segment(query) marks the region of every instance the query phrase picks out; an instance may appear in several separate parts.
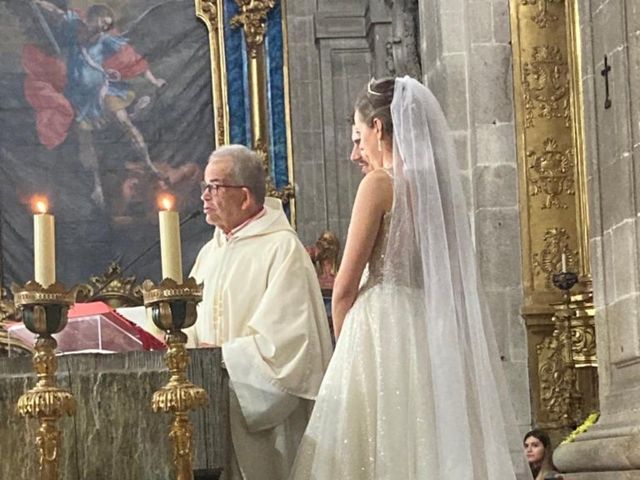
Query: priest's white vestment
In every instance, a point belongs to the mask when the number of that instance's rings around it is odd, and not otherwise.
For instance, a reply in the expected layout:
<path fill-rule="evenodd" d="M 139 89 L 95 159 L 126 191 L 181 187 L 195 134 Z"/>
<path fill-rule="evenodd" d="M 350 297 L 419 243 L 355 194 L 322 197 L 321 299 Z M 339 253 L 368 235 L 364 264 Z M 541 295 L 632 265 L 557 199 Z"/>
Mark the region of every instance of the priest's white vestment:
<path fill-rule="evenodd" d="M 203 300 L 199 306 L 197 323 L 187 331 L 191 345 L 207 344 L 220 345 L 230 379 L 230 417 L 233 448 L 237 462 L 233 477 L 248 480 L 278 480 L 287 478 L 332 350 L 326 314 L 315 270 L 306 251 L 288 221 L 278 200 L 266 198 L 265 214 L 252 221 L 228 238 L 219 229 L 199 253 L 191 274 L 197 281 L 204 283 Z"/>

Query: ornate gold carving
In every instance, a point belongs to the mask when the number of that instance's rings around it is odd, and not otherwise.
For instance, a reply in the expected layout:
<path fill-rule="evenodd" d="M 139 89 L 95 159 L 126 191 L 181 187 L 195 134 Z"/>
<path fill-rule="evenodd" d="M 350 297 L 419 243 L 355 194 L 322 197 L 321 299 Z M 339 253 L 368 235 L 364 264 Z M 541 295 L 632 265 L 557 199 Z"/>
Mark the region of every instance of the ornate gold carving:
<path fill-rule="evenodd" d="M 275 185 L 272 177 L 270 173 L 270 165 L 267 147 L 263 139 L 259 138 L 256 142 L 254 147 L 255 151 L 259 154 L 262 160 L 266 176 L 266 196 L 277 198 L 281 200 L 283 204 L 287 204 L 290 200 L 295 198 L 295 191 L 293 186 L 289 181 L 282 189 L 278 190 Z"/>
<path fill-rule="evenodd" d="M 14 304 L 19 311 L 28 306 L 54 305 L 61 304 L 68 307 L 75 303 L 77 288 L 74 288 L 68 291 L 62 283 L 57 282 L 47 287 L 43 287 L 38 283 L 34 281 L 29 281 L 24 286 L 12 285 L 12 291 L 14 295 Z M 48 332 L 52 334 L 58 332 Z M 37 333 L 46 333 L 38 331 Z"/>
<path fill-rule="evenodd" d="M 535 275 L 544 274 L 550 286 L 551 284 L 552 274 L 562 271 L 562 255 L 565 254 L 566 258 L 567 269 L 575 272 L 577 259 L 577 252 L 570 250 L 570 238 L 565 228 L 552 228 L 547 230 L 544 235 L 544 247 L 540 252 L 533 255 L 532 263 L 535 270 Z"/>
<path fill-rule="evenodd" d="M 316 242 L 316 247 L 317 251 L 315 259 L 318 263 L 317 268 L 318 274 L 327 273 L 325 274 L 336 275 L 338 270 L 338 261 L 340 246 L 339 240 L 333 232 L 325 230 Z"/>
<path fill-rule="evenodd" d="M 243 26 L 249 57 L 249 65 L 252 129 L 254 137 L 254 149 L 262 153 L 265 160 L 265 168 L 269 175 L 269 168 L 266 144 L 266 113 L 264 60 L 260 48 L 263 44 L 267 27 L 266 22 L 268 13 L 276 4 L 276 0 L 235 0 L 241 11 L 231 19 L 231 25 L 235 27 Z M 218 146 L 229 143 L 229 119 L 226 92 L 227 88 L 224 55 L 224 38 L 220 26 L 222 6 L 221 0 L 195 0 L 197 16 L 205 21 L 210 30 L 210 44 L 212 67 L 214 113 L 216 124 L 216 141 Z M 267 195 L 278 198 L 284 203 L 291 203 L 292 217 L 295 217 L 293 175 L 293 169 L 290 130 L 290 120 L 288 90 L 288 69 L 286 24 L 284 16 L 282 20 L 285 63 L 285 87 L 287 115 L 286 119 L 288 151 L 289 182 L 282 189 L 277 189 L 268 175 L 267 188 Z"/>
<path fill-rule="evenodd" d="M 57 370 L 57 358 L 54 351 L 57 345 L 54 337 L 41 337 L 36 342 L 33 358 L 34 369 L 38 377 L 38 381 L 35 388 L 27 394 L 20 397 L 18 404 L 18 411 L 22 416 L 37 417 L 60 417 L 64 415 L 73 415 L 75 407 L 75 402 L 69 392 L 56 387 L 55 374 Z"/>
<path fill-rule="evenodd" d="M 44 419 L 41 424 L 36 435 L 36 446 L 38 454 L 39 468 L 40 474 L 42 479 L 59 479 L 58 468 L 58 462 L 59 449 L 61 441 L 61 435 L 55 424 L 55 420 Z"/>
<path fill-rule="evenodd" d="M 322 290 L 331 290 L 333 286 L 338 269 L 338 263 L 340 247 L 340 242 L 336 235 L 332 232 L 327 230 L 320 236 L 313 247 L 306 247 L 314 264 L 320 285 Z"/>
<path fill-rule="evenodd" d="M 228 129 L 225 129 L 225 114 L 224 109 L 218 109 L 216 119 L 216 145 L 220 146 L 226 143 L 228 143 L 225 137 L 225 131 L 228 131 Z"/>
<path fill-rule="evenodd" d="M 7 296 L 6 290 L 0 287 L 0 356 L 22 356 L 32 354 L 32 349 L 22 341 L 14 337 L 11 337 L 6 329 L 8 322 L 18 320 L 18 313 L 15 307 L 13 300 Z"/>
<path fill-rule="evenodd" d="M 522 310 L 527 326 L 533 415 L 538 424 L 564 435 L 568 422 L 557 420 L 568 410 L 560 405 L 570 397 L 567 387 L 572 381 L 567 371 L 570 355 L 578 366 L 578 357 L 573 350 L 553 356 L 550 348 L 557 343 L 561 332 L 553 333 L 550 303 L 558 300 L 558 291 L 552 286 L 551 275 L 561 270 L 562 252 L 567 256 L 567 268 L 579 275 L 579 291 L 584 292 L 589 260 L 588 245 L 588 217 L 581 214 L 586 211 L 586 175 L 582 123 L 583 109 L 581 95 L 581 74 L 579 65 L 580 45 L 580 23 L 574 14 L 577 10 L 576 2 L 564 2 L 560 0 L 518 0 L 509 3 L 514 76 L 514 99 L 519 179 L 519 210 L 521 219 L 524 302 Z M 583 411 L 590 411 L 597 396 L 597 385 L 592 382 L 594 368 L 575 368 L 573 373 L 580 392 Z M 568 343 L 566 331 L 562 342 L 570 345 L 579 339 L 572 322 Z M 565 396 L 551 403 L 551 390 L 555 381 L 555 391 L 564 392 Z M 570 154 L 573 171 L 567 170 L 564 155 Z M 556 140 L 560 148 L 542 142 L 550 137 Z M 545 394 L 541 394 L 541 379 L 546 373 Z M 546 362 L 542 371 L 540 362 Z"/>
<path fill-rule="evenodd" d="M 173 445 L 173 460 L 178 472 L 184 472 L 187 476 L 178 475 L 178 480 L 191 480 L 192 476 L 186 473 L 190 471 L 193 454 L 193 447 L 192 440 L 194 429 L 186 413 L 175 414 L 175 417 L 169 435 Z"/>
<path fill-rule="evenodd" d="M 61 331 L 67 323 L 67 310 L 70 304 L 74 302 L 75 288 L 70 292 L 65 291 L 64 286 L 56 283 L 45 289 L 35 282 L 29 282 L 23 287 L 13 286 L 16 306 L 29 330 L 38 335 L 33 356 L 33 363 L 37 378 L 36 386 L 21 396 L 17 406 L 18 412 L 25 417 L 38 418 L 40 425 L 35 441 L 39 462 L 39 475 L 41 480 L 58 480 L 59 454 L 61 446 L 61 435 L 56 424 L 58 419 L 64 415 L 74 415 L 76 406 L 75 401 L 70 392 L 57 386 L 55 376 L 57 369 L 57 358 L 55 354 L 57 343 L 51 334 Z"/>
<path fill-rule="evenodd" d="M 7 297 L 6 292 L 3 287 L 0 291 L 0 326 L 9 320 L 15 319 L 15 308 L 13 300 Z"/>
<path fill-rule="evenodd" d="M 146 280 L 143 285 L 145 306 L 150 309 L 155 325 L 166 332 L 165 338 L 168 348 L 165 358 L 170 374 L 169 382 L 154 393 L 152 401 L 153 412 L 173 413 L 173 420 L 169 435 L 173 445 L 173 459 L 178 480 L 189 480 L 193 478 L 192 462 L 193 452 L 192 438 L 193 428 L 188 416 L 189 411 L 205 405 L 207 400 L 206 393 L 202 388 L 194 385 L 187 379 L 186 372 L 189 362 L 186 346 L 187 336 L 180 330 L 194 324 L 196 320 L 196 306 L 202 297 L 202 285 L 197 284 L 195 278 L 190 278 L 180 285 L 168 277 L 157 286 Z"/>
<path fill-rule="evenodd" d="M 268 13 L 275 5 L 275 0 L 235 0 L 240 9 L 240 13 L 235 16 L 230 20 L 233 27 L 244 26 L 245 38 L 249 53 L 252 58 L 256 58 L 259 48 L 263 43 L 266 30 L 266 18 Z"/>
<path fill-rule="evenodd" d="M 580 19 L 578 17 L 578 3 L 571 1 L 566 4 L 568 39 L 568 56 L 570 72 L 571 88 L 572 134 L 572 138 L 574 146 L 576 171 L 577 208 L 578 244 L 581 262 L 579 274 L 584 283 L 590 283 L 591 279 L 590 244 L 590 220 L 588 204 L 587 184 L 586 149 L 584 121 L 584 102 L 582 72 L 582 47 Z"/>
<path fill-rule="evenodd" d="M 532 190 L 530 195 L 535 196 L 541 193 L 545 195 L 545 199 L 542 208 L 547 209 L 551 208 L 566 209 L 568 205 L 559 199 L 560 194 L 574 195 L 574 162 L 572 149 L 568 148 L 563 151 L 558 148 L 558 142 L 553 138 L 549 137 L 544 140 L 544 150 L 540 153 L 535 150 L 529 150 L 526 155 L 530 162 L 529 168 L 530 172 L 529 180 Z"/>
<path fill-rule="evenodd" d="M 271 179 L 269 179 L 267 185 L 267 195 L 271 197 L 277 198 L 282 201 L 283 204 L 287 204 L 293 199 L 295 198 L 295 191 L 293 186 L 289 183 L 280 189 L 278 190 L 273 183 Z"/>
<path fill-rule="evenodd" d="M 596 336 L 594 320 L 592 317 L 591 321 L 583 322 L 572 322 L 572 327 L 571 331 L 572 335 L 572 352 L 577 367 L 588 366 L 597 366 L 596 346 Z"/>
<path fill-rule="evenodd" d="M 577 368 L 588 367 L 597 367 L 597 348 L 595 322 L 595 311 L 593 303 L 593 293 L 590 289 L 585 291 L 571 296 L 570 303 L 570 307 L 573 313 L 571 320 L 571 334 L 573 362 Z"/>
<path fill-rule="evenodd" d="M 569 425 L 582 416 L 579 411 L 580 397 L 576 388 L 576 378 L 571 351 L 571 336 L 569 325 L 570 312 L 566 310 L 557 312 L 553 319 L 556 326 L 551 336 L 544 339 L 542 343 L 537 346 L 538 358 L 538 373 L 540 385 L 540 400 L 550 422 L 555 423 L 557 427 Z"/>
<path fill-rule="evenodd" d="M 223 0 L 195 0 L 195 12 L 197 17 L 203 20 L 209 31 L 209 48 L 211 64 L 211 89 L 213 104 L 213 112 L 216 147 L 229 143 L 230 136 L 227 94 L 226 62 L 224 48 L 223 7 Z"/>
<path fill-rule="evenodd" d="M 190 301 L 196 303 L 200 302 L 202 298 L 202 284 L 198 284 L 194 277 L 190 277 L 181 284 L 170 278 L 164 279 L 157 287 L 149 280 L 145 280 L 142 286 L 145 307 L 155 303 L 177 300 Z"/>
<path fill-rule="evenodd" d="M 79 286 L 78 302 L 84 302 L 98 300 L 103 301 L 115 308 L 126 306 L 136 306 L 142 304 L 142 290 L 140 286 L 136 284 L 136 278 L 134 275 L 125 277 L 123 274 L 122 268 L 117 262 L 112 262 L 101 275 L 91 276 L 88 283 Z"/>
<path fill-rule="evenodd" d="M 569 291 L 579 278 L 576 272 L 554 275 L 554 284 L 563 290 L 565 298 L 563 302 L 552 304 L 556 312 L 552 319 L 554 326 L 553 333 L 537 346 L 538 360 L 538 374 L 540 385 L 540 399 L 548 421 L 555 428 L 564 428 L 574 426 L 582 417 L 582 413 L 597 408 L 597 390 L 594 391 L 594 381 L 597 385 L 597 374 L 596 341 L 593 302 L 593 296 L 591 291 L 570 295 Z"/>
<path fill-rule="evenodd" d="M 61 445 L 61 435 L 56 423 L 58 419 L 64 415 L 74 415 L 76 406 L 75 401 L 71 393 L 56 386 L 55 375 L 57 368 L 57 363 L 55 353 L 56 341 L 51 337 L 40 337 L 36 342 L 34 358 L 34 365 L 38 378 L 38 382 L 34 388 L 20 397 L 17 408 L 21 416 L 38 418 L 40 423 L 35 442 L 38 454 L 40 479 L 45 480 L 58 480 L 59 453 Z"/>
<path fill-rule="evenodd" d="M 173 413 L 174 418 L 170 430 L 169 436 L 173 446 L 173 459 L 177 474 L 177 478 L 186 480 L 192 478 L 192 468 L 193 448 L 192 439 L 194 430 L 188 416 L 188 411 L 205 405 L 207 401 L 206 393 L 203 389 L 192 384 L 186 377 L 186 371 L 189 361 L 185 345 L 187 338 L 183 332 L 176 331 L 167 334 L 166 341 L 169 348 L 165 356 L 165 361 L 171 373 L 171 378 L 167 384 L 154 393 L 152 401 L 152 408 L 154 412 Z"/>
<path fill-rule="evenodd" d="M 550 23 L 558 21 L 559 17 L 549 12 L 549 4 L 563 4 L 565 0 L 521 0 L 521 4 L 524 6 L 538 6 L 537 13 L 530 17 L 540 28 L 544 28 L 548 27 Z"/>
<path fill-rule="evenodd" d="M 254 149 L 258 154 L 261 158 L 265 172 L 268 178 L 270 174 L 270 165 L 268 151 L 266 143 L 263 138 L 259 137 L 254 143 Z"/>
<path fill-rule="evenodd" d="M 212 32 L 217 32 L 218 26 L 217 27 L 218 19 L 218 15 L 217 0 L 201 0 L 201 7 L 203 15 L 208 19 Z"/>
<path fill-rule="evenodd" d="M 201 388 L 195 386 L 188 381 L 186 377 L 186 370 L 189 363 L 188 355 L 185 347 L 186 339 L 186 335 L 181 332 L 184 337 L 179 336 L 174 333 L 167 336 L 167 343 L 169 348 L 165 356 L 165 361 L 171 373 L 171 378 L 169 383 L 153 394 L 152 407 L 154 412 L 185 412 L 196 407 L 203 406 L 206 402 L 206 392 Z"/>
<path fill-rule="evenodd" d="M 534 118 L 550 119 L 555 118 L 563 118 L 566 126 L 571 126 L 568 66 L 558 45 L 533 46 L 533 54 L 530 62 L 524 62 L 522 68 L 522 83 L 524 98 L 524 104 L 526 112 L 525 119 L 525 127 L 534 127 Z"/>

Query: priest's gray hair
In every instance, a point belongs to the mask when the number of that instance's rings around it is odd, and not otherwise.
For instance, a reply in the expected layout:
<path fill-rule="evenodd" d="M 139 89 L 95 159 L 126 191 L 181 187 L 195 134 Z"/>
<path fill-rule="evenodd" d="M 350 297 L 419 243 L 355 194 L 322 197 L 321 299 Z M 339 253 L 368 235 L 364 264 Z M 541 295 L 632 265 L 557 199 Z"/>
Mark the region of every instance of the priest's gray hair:
<path fill-rule="evenodd" d="M 243 145 L 235 144 L 220 147 L 213 152 L 209 158 L 209 163 L 224 158 L 231 159 L 231 168 L 229 172 L 229 177 L 226 181 L 234 185 L 241 185 L 247 187 L 252 193 L 256 201 L 259 205 L 263 205 L 266 193 L 266 182 L 264 165 L 260 155 Z"/>

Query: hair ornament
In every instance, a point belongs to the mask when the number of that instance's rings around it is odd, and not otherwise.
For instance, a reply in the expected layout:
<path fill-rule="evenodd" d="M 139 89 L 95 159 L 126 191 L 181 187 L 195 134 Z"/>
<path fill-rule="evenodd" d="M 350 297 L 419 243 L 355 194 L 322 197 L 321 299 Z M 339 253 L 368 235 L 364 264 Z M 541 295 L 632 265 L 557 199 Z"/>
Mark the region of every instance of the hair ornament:
<path fill-rule="evenodd" d="M 383 94 L 382 93 L 374 91 L 372 88 L 372 86 L 376 80 L 375 79 L 373 76 L 367 85 L 367 93 L 371 95 L 381 96 Z"/>

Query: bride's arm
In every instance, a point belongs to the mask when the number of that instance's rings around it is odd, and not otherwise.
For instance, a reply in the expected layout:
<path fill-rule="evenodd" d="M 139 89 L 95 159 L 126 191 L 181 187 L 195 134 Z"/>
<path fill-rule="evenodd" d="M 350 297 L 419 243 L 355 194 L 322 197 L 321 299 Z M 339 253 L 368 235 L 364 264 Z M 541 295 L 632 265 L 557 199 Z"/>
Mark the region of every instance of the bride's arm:
<path fill-rule="evenodd" d="M 336 339 L 339 335 L 346 315 L 356 298 L 361 277 L 372 251 L 381 223 L 383 215 L 391 208 L 392 200 L 392 182 L 388 174 L 381 170 L 376 170 L 365 176 L 361 182 L 357 192 L 352 212 L 343 258 L 334 285 L 332 297 L 332 317 Z"/>

